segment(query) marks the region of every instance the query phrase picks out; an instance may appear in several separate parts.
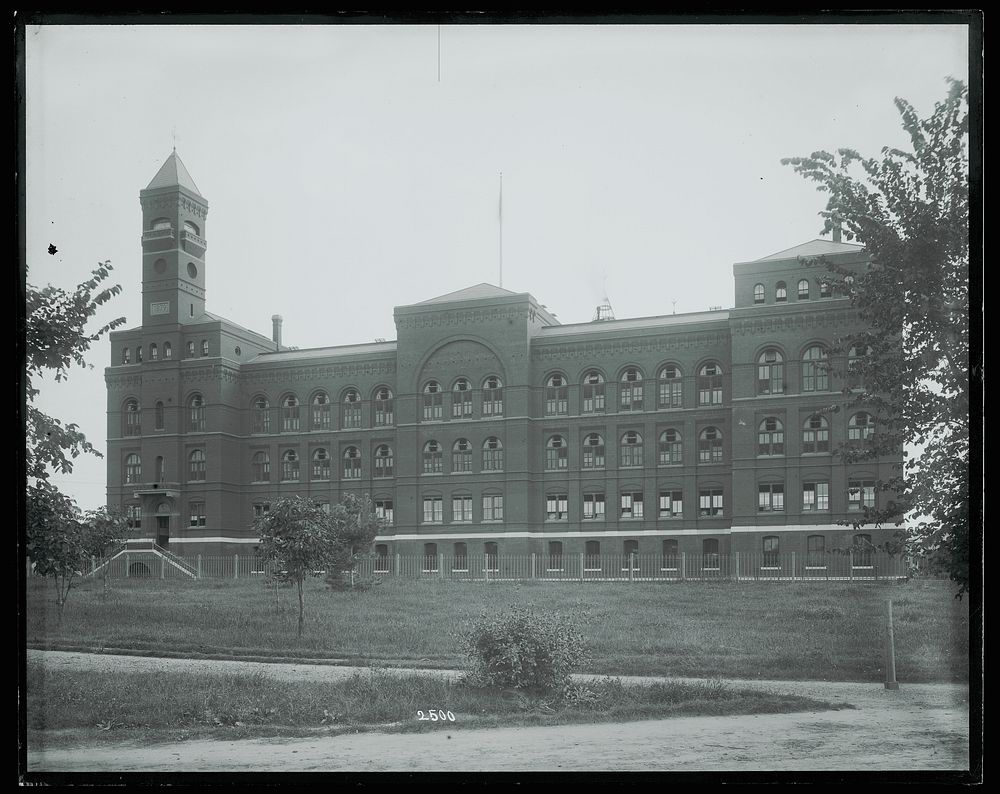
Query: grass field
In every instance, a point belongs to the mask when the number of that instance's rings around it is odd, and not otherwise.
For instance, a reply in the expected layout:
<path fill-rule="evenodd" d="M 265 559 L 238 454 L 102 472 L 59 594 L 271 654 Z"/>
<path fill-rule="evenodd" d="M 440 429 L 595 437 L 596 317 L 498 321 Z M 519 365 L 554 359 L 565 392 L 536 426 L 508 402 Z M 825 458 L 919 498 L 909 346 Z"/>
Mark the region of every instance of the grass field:
<path fill-rule="evenodd" d="M 187 674 L 176 672 L 88 673 L 86 677 L 29 663 L 27 682 L 28 741 L 37 747 L 96 740 L 148 742 L 205 738 L 228 739 L 258 736 L 301 736 L 371 731 L 410 731 L 640 720 L 677 716 L 759 714 L 836 708 L 832 704 L 803 697 L 740 689 L 717 682 L 624 686 L 614 678 L 571 687 L 566 698 L 484 690 L 435 676 L 407 675 L 381 669 L 356 674 L 345 681 L 324 683 L 279 681 L 262 674 Z"/>
<path fill-rule="evenodd" d="M 292 590 L 270 590 L 258 581 L 117 580 L 105 600 L 100 582 L 88 582 L 71 593 L 61 625 L 57 622 L 52 583 L 36 577 L 27 581 L 27 639 L 28 647 L 122 649 L 190 654 L 253 656 L 272 658 L 335 658 L 357 663 L 449 667 L 460 666 L 453 634 L 483 610 L 518 602 L 586 616 L 591 657 L 582 672 L 616 675 L 635 674 L 768 679 L 882 680 L 883 609 L 886 598 L 893 600 L 897 678 L 903 682 L 968 680 L 968 603 L 954 599 L 951 584 L 940 580 L 913 580 L 900 584 L 850 583 L 592 583 L 474 584 L 431 581 L 386 582 L 365 592 L 333 592 L 318 579 L 307 582 L 305 634 L 298 640 Z"/>

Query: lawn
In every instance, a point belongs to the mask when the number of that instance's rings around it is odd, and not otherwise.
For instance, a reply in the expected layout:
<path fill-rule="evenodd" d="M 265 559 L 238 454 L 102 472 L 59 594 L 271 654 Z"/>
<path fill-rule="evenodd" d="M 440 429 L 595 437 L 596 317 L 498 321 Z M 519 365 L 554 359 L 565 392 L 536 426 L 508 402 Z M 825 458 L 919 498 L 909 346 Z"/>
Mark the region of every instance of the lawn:
<path fill-rule="evenodd" d="M 29 662 L 27 673 L 27 725 L 32 748 L 104 740 L 142 743 L 200 738 L 229 739 L 264 736 L 303 736 L 372 731 L 420 731 L 522 725 L 613 722 L 681 716 L 758 714 L 839 708 L 829 703 L 803 697 L 740 689 L 717 682 L 655 684 L 647 686 L 624 686 L 616 678 L 572 685 L 562 697 L 486 690 L 436 676 L 405 674 L 382 669 L 356 673 L 347 680 L 332 682 L 279 681 L 264 674 L 191 674 L 175 672 L 88 673 L 85 677 L 65 670 L 46 670 L 40 663 Z"/>
<path fill-rule="evenodd" d="M 61 624 L 57 621 L 52 584 L 38 577 L 27 580 L 27 645 L 36 648 L 74 648 L 249 657 L 337 659 L 357 663 L 441 667 L 459 666 L 453 633 L 486 609 L 500 609 L 513 602 L 585 616 L 591 658 L 582 671 L 608 675 L 651 675 L 769 679 L 882 680 L 883 609 L 887 598 L 893 601 L 897 679 L 912 682 L 968 680 L 968 602 L 954 599 L 952 584 L 941 580 L 916 580 L 893 584 L 832 582 L 756 583 L 569 583 L 477 584 L 443 581 L 387 581 L 364 592 L 327 591 L 321 579 L 307 582 L 304 637 L 296 638 L 296 612 L 292 590 L 267 588 L 260 581 L 115 580 L 105 598 L 100 582 L 87 582 L 71 592 Z"/>

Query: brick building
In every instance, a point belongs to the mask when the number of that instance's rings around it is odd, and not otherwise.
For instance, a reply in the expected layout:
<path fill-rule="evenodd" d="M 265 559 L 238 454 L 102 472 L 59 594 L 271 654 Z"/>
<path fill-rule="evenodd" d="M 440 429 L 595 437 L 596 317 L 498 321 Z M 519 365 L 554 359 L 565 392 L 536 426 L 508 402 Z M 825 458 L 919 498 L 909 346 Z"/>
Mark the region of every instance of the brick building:
<path fill-rule="evenodd" d="M 850 466 L 833 454 L 841 443 L 862 443 L 875 428 L 866 411 L 836 409 L 843 383 L 827 370 L 827 348 L 857 321 L 847 299 L 839 297 L 799 257 L 823 254 L 841 266 L 866 266 L 862 247 L 818 239 L 755 261 L 736 263 L 734 309 L 562 325 L 533 296 L 483 284 L 394 309 L 397 341 L 297 350 L 281 344 L 281 317 L 274 316 L 271 338 L 243 328 L 205 310 L 206 201 L 174 152 L 142 192 L 142 325 L 110 334 L 113 360 L 108 368 L 108 500 L 126 507 L 143 536 L 182 554 L 249 551 L 257 542 L 250 523 L 277 497 L 296 494 L 333 504 L 349 492 L 368 493 L 392 526 L 376 542 L 381 553 L 644 553 L 815 552 L 851 545 L 855 532 L 836 523 L 881 499 L 874 486 L 899 458 Z"/>

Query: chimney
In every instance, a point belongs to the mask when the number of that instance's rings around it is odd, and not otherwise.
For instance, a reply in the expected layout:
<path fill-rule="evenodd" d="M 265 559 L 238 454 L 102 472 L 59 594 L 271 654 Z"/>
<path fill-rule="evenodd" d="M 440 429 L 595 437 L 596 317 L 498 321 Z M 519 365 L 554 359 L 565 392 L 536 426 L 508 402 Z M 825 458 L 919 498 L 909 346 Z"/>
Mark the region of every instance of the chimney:
<path fill-rule="evenodd" d="M 277 348 L 280 349 L 281 345 L 281 332 L 283 319 L 281 315 L 276 314 L 272 316 L 272 339 L 275 343 Z"/>
<path fill-rule="evenodd" d="M 841 243 L 842 239 L 841 220 L 838 215 L 834 215 L 832 219 L 833 223 L 832 238 L 833 242 L 837 243 Z"/>

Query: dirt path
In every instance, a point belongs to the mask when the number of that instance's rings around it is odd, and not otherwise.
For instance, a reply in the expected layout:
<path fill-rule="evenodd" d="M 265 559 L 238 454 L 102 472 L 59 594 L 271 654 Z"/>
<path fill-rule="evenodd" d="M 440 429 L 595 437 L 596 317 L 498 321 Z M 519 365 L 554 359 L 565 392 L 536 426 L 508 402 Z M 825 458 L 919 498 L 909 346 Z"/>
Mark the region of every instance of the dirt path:
<path fill-rule="evenodd" d="M 28 771 L 571 771 L 587 770 L 676 771 L 963 770 L 969 768 L 968 687 L 951 684 L 901 684 L 899 691 L 887 691 L 879 684 L 836 682 L 732 681 L 733 686 L 761 688 L 853 704 L 857 709 L 736 717 L 690 717 L 627 723 L 463 730 L 459 722 L 425 734 L 364 734 L 280 740 L 192 741 L 149 746 L 126 744 L 53 748 L 28 746 Z M 28 658 L 41 660 L 48 668 L 80 670 L 193 670 L 218 672 L 260 670 L 272 676 L 295 680 L 329 680 L 351 675 L 357 669 L 321 665 L 148 658 L 28 650 Z M 648 681 L 656 679 L 622 677 L 626 681 Z"/>

